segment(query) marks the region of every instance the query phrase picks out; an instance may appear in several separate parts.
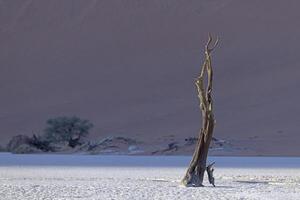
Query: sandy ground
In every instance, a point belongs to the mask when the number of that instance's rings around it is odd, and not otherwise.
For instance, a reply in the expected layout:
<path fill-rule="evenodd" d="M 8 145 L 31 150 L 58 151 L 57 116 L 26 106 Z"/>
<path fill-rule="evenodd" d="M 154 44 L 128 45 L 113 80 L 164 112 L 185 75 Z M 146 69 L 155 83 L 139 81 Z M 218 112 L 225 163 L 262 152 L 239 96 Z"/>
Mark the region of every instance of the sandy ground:
<path fill-rule="evenodd" d="M 296 200 L 300 198 L 300 158 L 274 158 L 254 157 L 250 158 L 242 157 L 238 158 L 230 157 L 215 157 L 209 158 L 217 162 L 217 167 L 215 172 L 216 182 L 216 187 L 212 187 L 205 181 L 206 188 L 186 188 L 180 185 L 180 180 L 184 173 L 190 157 L 173 156 L 147 157 L 125 156 L 74 156 L 54 155 L 43 157 L 43 155 L 25 156 L 6 155 L 0 154 L 0 200 L 31 200 L 35 199 L 58 200 L 84 199 L 89 200 L 131 200 L 149 199 L 153 200 L 192 199 L 223 200 L 227 199 L 254 200 L 279 200 L 283 199 Z"/>
<path fill-rule="evenodd" d="M 215 117 L 217 121 L 215 132 L 217 138 L 224 139 L 241 147 L 238 155 L 246 155 L 249 148 L 253 155 L 300 155 L 299 146 L 300 95 L 299 91 L 300 79 L 299 45 L 300 25 L 299 0 L 253 0 L 249 1 L 235 0 L 113 0 L 0 0 L 0 143 L 6 143 L 12 135 L 39 133 L 45 128 L 45 122 L 48 118 L 64 115 L 77 115 L 91 120 L 95 125 L 91 137 L 100 138 L 113 135 L 122 135 L 153 144 L 161 143 L 167 137 L 173 136 L 179 140 L 197 135 L 201 123 L 197 97 L 192 79 L 199 73 L 199 67 L 203 60 L 203 49 L 209 31 L 221 37 L 220 45 L 213 54 L 214 79 Z"/>

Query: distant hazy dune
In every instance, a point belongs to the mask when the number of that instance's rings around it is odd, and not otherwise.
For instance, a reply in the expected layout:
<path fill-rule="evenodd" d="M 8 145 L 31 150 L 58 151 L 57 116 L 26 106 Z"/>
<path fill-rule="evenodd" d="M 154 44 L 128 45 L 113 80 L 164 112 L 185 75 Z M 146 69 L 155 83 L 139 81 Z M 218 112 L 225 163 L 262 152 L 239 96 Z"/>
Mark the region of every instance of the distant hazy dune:
<path fill-rule="evenodd" d="M 235 145 L 252 149 L 252 154 L 263 155 L 300 155 L 299 147 L 300 95 L 299 36 L 300 2 L 296 0 L 253 0 L 249 1 L 237 0 L 151 0 L 83 0 L 0 0 L 0 139 L 3 144 L 13 135 L 22 133 L 31 134 L 42 130 L 47 119 L 54 116 L 75 114 L 94 122 L 93 137 L 123 134 L 153 144 L 165 135 L 175 135 L 177 140 L 196 135 L 200 126 L 200 115 L 193 80 L 197 74 L 203 57 L 203 48 L 209 31 L 220 36 L 220 47 L 213 53 L 215 76 L 214 94 L 217 124 L 215 130 L 216 137 L 228 140 Z"/>

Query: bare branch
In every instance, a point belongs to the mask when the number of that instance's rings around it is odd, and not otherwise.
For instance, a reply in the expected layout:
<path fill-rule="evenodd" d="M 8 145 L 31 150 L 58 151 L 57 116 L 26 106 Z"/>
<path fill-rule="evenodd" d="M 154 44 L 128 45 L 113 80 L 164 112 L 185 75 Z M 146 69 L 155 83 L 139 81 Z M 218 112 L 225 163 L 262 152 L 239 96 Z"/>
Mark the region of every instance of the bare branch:
<path fill-rule="evenodd" d="M 219 37 L 217 37 L 215 42 L 213 46 L 211 48 L 210 45 L 211 47 L 212 37 L 210 33 L 209 34 L 209 38 L 205 49 L 208 56 L 215 48 L 216 48 L 219 42 Z"/>
<path fill-rule="evenodd" d="M 210 164 L 206 167 L 206 169 L 207 173 L 209 182 L 211 184 L 215 187 L 215 179 L 213 175 L 214 170 L 213 165 L 216 163 L 214 162 Z"/>

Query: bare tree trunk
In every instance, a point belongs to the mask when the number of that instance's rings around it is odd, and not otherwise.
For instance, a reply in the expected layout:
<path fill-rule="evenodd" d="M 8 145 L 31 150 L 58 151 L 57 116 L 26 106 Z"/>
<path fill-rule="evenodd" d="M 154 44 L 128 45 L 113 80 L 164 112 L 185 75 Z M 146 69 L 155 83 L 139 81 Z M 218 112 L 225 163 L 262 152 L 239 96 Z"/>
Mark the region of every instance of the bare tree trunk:
<path fill-rule="evenodd" d="M 210 33 L 207 45 L 205 47 L 205 60 L 202 66 L 200 74 L 198 78 L 196 79 L 195 84 L 197 88 L 198 95 L 200 102 L 200 107 L 202 114 L 202 127 L 200 131 L 198 141 L 191 161 L 188 169 L 181 183 L 186 186 L 197 187 L 203 186 L 203 178 L 206 169 L 210 170 L 208 172 L 212 175 L 213 170 L 212 165 L 208 168 L 206 168 L 206 162 L 209 148 L 213 133 L 215 121 L 213 113 L 212 88 L 213 74 L 211 62 L 211 53 L 218 43 L 218 38 L 212 48 L 210 46 L 212 39 Z M 206 73 L 207 77 L 207 86 L 205 89 L 204 81 Z M 213 177 L 210 178 L 212 181 Z"/>

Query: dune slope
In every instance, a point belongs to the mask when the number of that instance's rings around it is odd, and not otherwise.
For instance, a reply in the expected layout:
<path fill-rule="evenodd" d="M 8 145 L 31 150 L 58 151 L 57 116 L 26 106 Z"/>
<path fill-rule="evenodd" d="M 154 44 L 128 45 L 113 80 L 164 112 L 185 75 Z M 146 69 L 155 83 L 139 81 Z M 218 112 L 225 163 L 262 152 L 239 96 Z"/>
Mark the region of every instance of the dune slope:
<path fill-rule="evenodd" d="M 200 115 L 193 80 L 199 70 L 203 55 L 203 48 L 209 31 L 220 36 L 221 40 L 219 48 L 214 52 L 215 84 L 214 92 L 217 123 L 215 133 L 218 138 L 226 139 L 241 149 L 239 154 L 270 155 L 300 155 L 298 148 L 300 139 L 298 121 L 300 120 L 299 93 L 300 76 L 298 36 L 300 32 L 299 20 L 300 14 L 298 10 L 300 2 L 296 0 L 281 1 L 277 0 L 253 1 L 227 0 L 192 0 L 188 1 L 176 0 L 131 0 L 127 1 L 119 0 L 112 1 L 106 0 L 51 0 L 0 0 L 0 135 L 1 143 L 5 143 L 13 135 L 22 133 L 31 134 L 42 130 L 46 120 L 50 117 L 61 115 L 76 115 L 89 119 L 95 123 L 92 137 L 103 137 L 109 135 L 125 135 L 150 143 L 156 143 L 173 134 L 177 140 L 196 135 L 200 127 Z"/>

